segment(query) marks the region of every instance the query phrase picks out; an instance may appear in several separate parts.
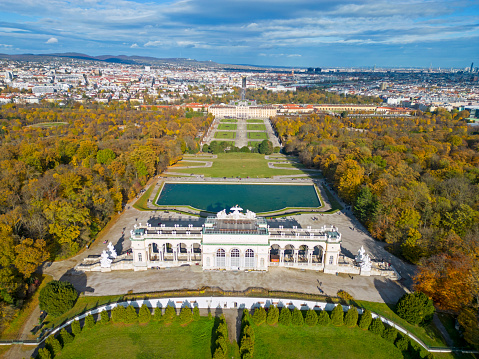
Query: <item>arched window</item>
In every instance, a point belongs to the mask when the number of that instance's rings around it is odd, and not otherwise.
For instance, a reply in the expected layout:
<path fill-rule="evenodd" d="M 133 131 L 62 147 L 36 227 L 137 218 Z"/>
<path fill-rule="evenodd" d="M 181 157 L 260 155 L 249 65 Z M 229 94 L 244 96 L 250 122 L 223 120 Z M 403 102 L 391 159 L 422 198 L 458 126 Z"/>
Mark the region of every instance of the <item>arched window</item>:
<path fill-rule="evenodd" d="M 254 251 L 251 249 L 247 249 L 245 253 L 245 268 L 254 268 Z"/>
<path fill-rule="evenodd" d="M 225 259 L 226 255 L 224 250 L 220 248 L 220 249 L 217 250 L 216 255 L 216 267 L 219 268 L 225 268 L 226 264 L 226 263 Z"/>
<path fill-rule="evenodd" d="M 230 255 L 230 264 L 232 269 L 239 269 L 240 265 L 240 251 L 237 249 L 232 249 Z"/>

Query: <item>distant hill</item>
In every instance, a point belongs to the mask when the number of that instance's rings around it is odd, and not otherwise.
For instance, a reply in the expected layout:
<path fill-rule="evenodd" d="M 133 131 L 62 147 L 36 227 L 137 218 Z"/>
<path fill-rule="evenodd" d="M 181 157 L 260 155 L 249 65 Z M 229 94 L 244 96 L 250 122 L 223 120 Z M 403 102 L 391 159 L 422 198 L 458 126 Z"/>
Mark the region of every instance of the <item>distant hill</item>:
<path fill-rule="evenodd" d="M 32 54 L 18 54 L 12 55 L 4 54 L 0 54 L 0 58 L 17 61 L 46 61 L 66 59 L 73 59 L 89 61 L 135 65 L 151 65 L 164 66 L 168 65 L 179 66 L 184 66 L 208 68 L 218 68 L 232 70 L 249 70 L 256 69 L 264 71 L 264 67 L 260 66 L 246 65 L 221 64 L 211 61 L 199 61 L 191 59 L 181 58 L 159 58 L 143 56 L 111 55 L 92 56 L 81 53 L 67 52 L 69 53 Z"/>

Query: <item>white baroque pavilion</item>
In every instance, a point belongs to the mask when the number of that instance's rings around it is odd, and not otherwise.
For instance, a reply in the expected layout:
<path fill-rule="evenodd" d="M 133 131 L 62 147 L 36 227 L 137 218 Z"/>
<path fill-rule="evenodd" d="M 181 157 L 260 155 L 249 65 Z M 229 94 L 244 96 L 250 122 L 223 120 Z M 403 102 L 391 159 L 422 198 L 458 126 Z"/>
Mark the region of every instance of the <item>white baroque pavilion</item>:
<path fill-rule="evenodd" d="M 174 267 L 184 265 L 202 265 L 203 270 L 258 270 L 267 271 L 269 266 L 294 267 L 304 269 L 322 270 L 326 273 L 336 273 L 340 251 L 341 235 L 336 227 L 323 227 L 319 229 L 290 227 L 270 228 L 265 219 L 250 211 L 242 212 L 242 208 L 235 206 L 228 215 L 225 210 L 218 212 L 216 216 L 208 217 L 202 227 L 189 226 L 184 228 L 177 224 L 172 227 L 167 227 L 163 224 L 158 227 L 135 225 L 135 229 L 131 232 L 131 246 L 133 254 L 133 266 L 135 270 L 145 270 L 152 267 Z"/>

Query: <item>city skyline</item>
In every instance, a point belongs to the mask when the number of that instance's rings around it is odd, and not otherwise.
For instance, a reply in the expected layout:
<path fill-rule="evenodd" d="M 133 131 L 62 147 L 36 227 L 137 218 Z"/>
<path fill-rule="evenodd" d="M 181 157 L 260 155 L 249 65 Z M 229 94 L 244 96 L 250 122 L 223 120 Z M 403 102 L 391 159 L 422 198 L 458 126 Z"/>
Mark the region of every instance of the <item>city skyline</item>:
<path fill-rule="evenodd" d="M 91 55 L 127 55 L 150 56 L 162 58 L 177 57 L 190 58 L 202 61 L 209 60 L 220 63 L 308 67 L 312 66 L 337 67 L 365 66 L 394 67 L 469 67 L 471 62 L 479 63 L 479 25 L 478 21 L 479 5 L 473 1 L 401 1 L 393 3 L 366 1 L 302 1 L 298 2 L 272 1 L 237 1 L 219 2 L 215 0 L 201 1 L 196 0 L 171 2 L 155 1 L 111 1 L 89 0 L 71 2 L 58 0 L 47 0 L 40 3 L 30 0 L 21 1 L 5 0 L 0 3 L 2 18 L 0 22 L 0 54 L 81 52 Z"/>

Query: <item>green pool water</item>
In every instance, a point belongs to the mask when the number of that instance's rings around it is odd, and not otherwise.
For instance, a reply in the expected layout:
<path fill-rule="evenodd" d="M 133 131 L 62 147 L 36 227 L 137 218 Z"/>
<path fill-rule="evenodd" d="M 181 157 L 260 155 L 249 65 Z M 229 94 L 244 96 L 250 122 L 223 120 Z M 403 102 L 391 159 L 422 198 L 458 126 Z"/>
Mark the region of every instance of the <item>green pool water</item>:
<path fill-rule="evenodd" d="M 233 206 L 238 205 L 245 210 L 247 209 L 257 213 L 278 210 L 288 207 L 318 207 L 321 205 L 313 185 L 266 185 L 244 184 L 196 184 L 174 183 L 166 183 L 163 188 L 160 195 L 157 200 L 157 205 L 167 205 L 171 206 L 188 205 L 198 209 L 213 212 L 217 212 L 225 209 L 229 210 Z"/>

